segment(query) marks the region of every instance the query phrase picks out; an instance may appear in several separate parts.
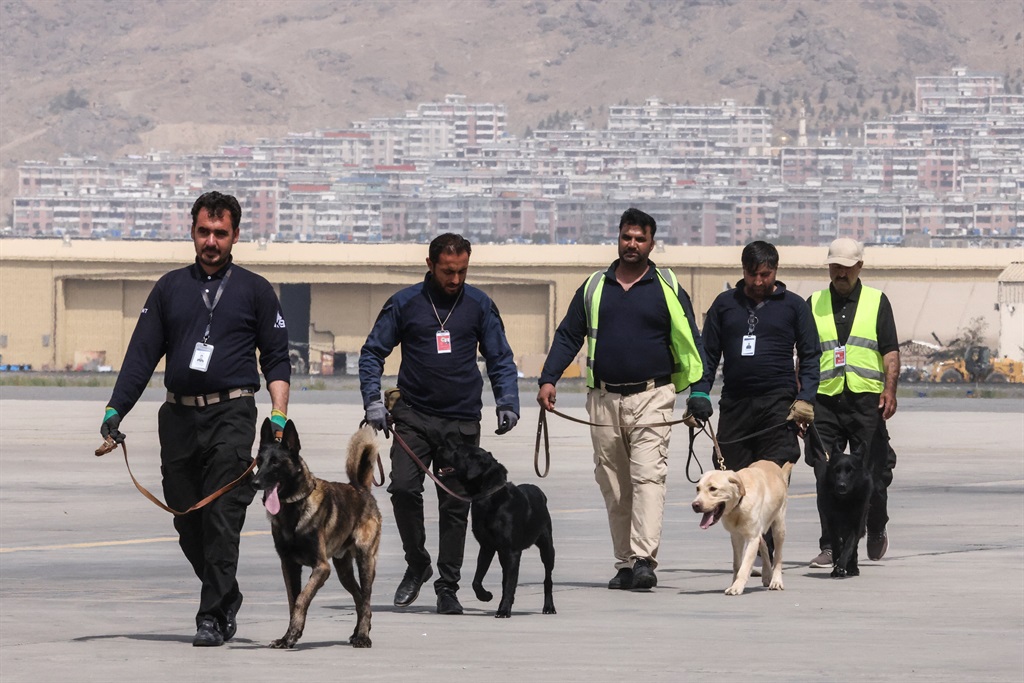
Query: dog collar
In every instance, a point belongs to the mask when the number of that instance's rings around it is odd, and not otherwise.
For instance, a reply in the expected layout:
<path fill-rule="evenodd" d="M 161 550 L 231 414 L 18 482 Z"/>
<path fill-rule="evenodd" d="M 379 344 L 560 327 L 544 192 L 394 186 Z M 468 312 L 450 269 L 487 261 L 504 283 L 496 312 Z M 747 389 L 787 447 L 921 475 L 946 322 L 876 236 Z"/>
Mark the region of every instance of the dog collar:
<path fill-rule="evenodd" d="M 505 488 L 506 483 L 501 483 L 491 489 L 472 498 L 472 502 L 484 500 L 488 498 L 496 493 L 501 490 Z"/>
<path fill-rule="evenodd" d="M 314 479 L 311 486 L 304 492 L 297 493 L 283 500 L 284 503 L 295 503 L 309 497 L 317 487 L 317 481 Z"/>

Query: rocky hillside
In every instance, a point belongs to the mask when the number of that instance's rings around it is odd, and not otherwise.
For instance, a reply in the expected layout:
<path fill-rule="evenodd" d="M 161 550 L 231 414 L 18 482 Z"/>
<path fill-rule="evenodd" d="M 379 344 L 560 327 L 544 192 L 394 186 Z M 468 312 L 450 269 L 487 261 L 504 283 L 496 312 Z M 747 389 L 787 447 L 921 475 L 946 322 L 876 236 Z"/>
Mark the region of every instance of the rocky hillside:
<path fill-rule="evenodd" d="M 954 66 L 1006 75 L 1012 92 L 1020 92 L 1024 78 L 1024 2 L 1015 0 L 261 0 L 0 0 L 0 167 L 4 215 L 15 184 L 14 166 L 26 158 L 52 160 L 65 151 L 113 156 L 156 148 L 178 151 L 209 149 L 222 141 L 349 124 L 373 116 L 397 114 L 448 93 L 464 93 L 470 100 L 505 103 L 512 133 L 563 123 L 573 114 L 602 125 L 607 105 L 659 96 L 665 102 L 705 103 L 727 98 L 774 108 L 780 134 L 794 127 L 798 107 L 806 107 L 811 130 L 854 128 L 861 119 L 912 106 L 914 75 L 945 74 Z"/>

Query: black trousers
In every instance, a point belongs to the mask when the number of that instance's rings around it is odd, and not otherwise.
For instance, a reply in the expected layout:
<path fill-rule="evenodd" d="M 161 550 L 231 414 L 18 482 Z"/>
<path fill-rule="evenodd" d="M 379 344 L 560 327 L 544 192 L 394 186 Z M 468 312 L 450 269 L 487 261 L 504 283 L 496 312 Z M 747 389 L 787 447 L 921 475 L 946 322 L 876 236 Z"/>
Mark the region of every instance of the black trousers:
<path fill-rule="evenodd" d="M 401 539 L 407 565 L 414 570 L 421 570 L 431 565 L 431 557 L 426 548 L 423 495 L 425 474 L 395 439 L 391 449 L 391 481 L 387 489 L 391 496 L 395 519 Z M 478 447 L 480 440 L 480 425 L 478 421 L 450 420 L 420 413 L 400 399 L 392 410 L 395 431 L 436 476 L 447 464 L 440 455 L 440 449 L 453 440 Z M 434 584 L 435 591 L 449 590 L 457 592 L 461 574 L 470 504 L 453 497 L 437 486 L 439 520 L 438 577 Z M 465 495 L 458 481 L 450 477 L 441 481 L 454 492 Z"/>
<path fill-rule="evenodd" d="M 243 397 L 201 408 L 164 403 L 159 410 L 158 428 L 161 447 L 161 468 L 164 495 L 169 508 L 184 510 L 240 476 L 251 463 L 257 412 L 254 397 Z M 204 619 L 215 619 L 224 630 L 228 610 L 239 608 L 242 598 L 236 579 L 240 535 L 247 509 L 256 493 L 246 481 L 199 510 L 174 518 L 174 526 L 179 536 L 179 545 L 202 584 L 196 623 Z"/>
<path fill-rule="evenodd" d="M 785 421 L 795 395 L 789 390 L 780 390 L 757 396 L 736 398 L 723 395 L 719 403 L 718 439 L 727 468 L 735 471 L 748 466 L 757 460 L 770 460 L 782 466 L 785 462 L 797 462 L 801 456 L 795 423 Z M 751 436 L 763 430 L 767 430 L 762 434 Z"/>
<path fill-rule="evenodd" d="M 887 512 L 887 488 L 893 478 L 893 469 L 896 464 L 896 455 L 891 447 L 885 421 L 878 408 L 879 395 L 871 393 L 857 394 L 845 391 L 837 396 L 817 395 L 813 428 L 807 439 L 806 460 L 814 469 L 816 480 L 820 484 L 825 475 L 826 464 L 823 448 L 830 453 L 846 450 L 847 446 L 864 449 L 874 485 L 867 522 L 867 533 L 879 533 L 884 530 L 889 518 Z M 825 515 L 819 506 L 819 515 L 822 533 L 819 543 L 821 549 L 831 546 Z"/>

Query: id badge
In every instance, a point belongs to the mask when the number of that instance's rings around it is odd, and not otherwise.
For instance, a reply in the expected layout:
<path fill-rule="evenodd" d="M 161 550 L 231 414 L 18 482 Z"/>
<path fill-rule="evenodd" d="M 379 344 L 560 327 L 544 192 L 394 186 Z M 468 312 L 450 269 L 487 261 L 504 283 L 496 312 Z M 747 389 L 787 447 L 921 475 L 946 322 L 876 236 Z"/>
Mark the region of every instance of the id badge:
<path fill-rule="evenodd" d="M 755 356 L 756 335 L 747 335 L 742 338 L 741 356 Z"/>
<path fill-rule="evenodd" d="M 446 330 L 441 330 L 436 333 L 436 346 L 438 354 L 442 354 L 451 353 L 451 338 L 450 331 Z"/>
<path fill-rule="evenodd" d="M 210 360 L 215 346 L 206 344 L 202 342 L 197 342 L 189 367 L 194 370 L 204 372 L 208 371 Z"/>
<path fill-rule="evenodd" d="M 834 358 L 834 367 L 845 367 L 845 346 L 840 346 L 835 348 L 833 352 Z"/>

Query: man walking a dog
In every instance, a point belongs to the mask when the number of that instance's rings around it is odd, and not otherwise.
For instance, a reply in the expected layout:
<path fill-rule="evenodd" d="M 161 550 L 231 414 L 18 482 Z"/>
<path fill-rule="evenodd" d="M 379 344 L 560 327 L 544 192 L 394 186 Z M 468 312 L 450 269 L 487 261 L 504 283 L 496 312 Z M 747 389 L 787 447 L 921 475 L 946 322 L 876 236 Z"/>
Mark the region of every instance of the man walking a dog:
<path fill-rule="evenodd" d="M 429 246 L 426 276 L 422 282 L 398 291 L 385 303 L 362 348 L 359 361 L 360 384 L 367 423 L 388 436 L 393 428 L 396 437 L 391 449 L 391 482 L 388 487 L 408 569 L 394 594 L 394 605 L 405 608 L 417 599 L 422 584 L 432 575 L 431 558 L 425 546 L 423 495 L 425 473 L 405 450 L 406 445 L 436 475 L 447 466 L 439 453 L 454 442 L 479 447 L 483 380 L 477 362 L 478 353 L 484 357 L 496 404 L 497 434 L 505 434 L 515 426 L 519 418 L 518 373 L 497 307 L 484 292 L 465 283 L 471 252 L 471 242 L 450 232 L 436 237 Z M 434 584 L 439 614 L 462 614 L 462 607 L 457 598 L 470 503 L 437 486 L 439 518 L 438 578 Z M 396 395 L 389 391 L 388 406 L 381 398 L 381 381 L 385 360 L 399 344 L 402 352 Z M 445 485 L 458 494 L 462 488 L 453 478 Z"/>
<path fill-rule="evenodd" d="M 290 376 L 287 332 L 278 299 L 268 280 L 235 264 L 230 253 L 240 234 L 241 207 L 235 197 L 214 191 L 201 195 L 193 205 L 191 234 L 196 252 L 195 264 L 162 275 L 149 295 L 136 326 L 101 425 L 101 436 L 121 444 L 125 438 L 119 426 L 141 396 L 161 357 L 166 357 L 165 380 L 167 399 L 159 410 L 158 423 L 163 491 L 169 508 L 183 511 L 242 476 L 250 464 L 258 413 L 254 395 L 260 388 L 256 351 L 272 404 L 272 420 L 282 429 L 286 421 Z M 202 508 L 174 518 L 181 548 L 202 585 L 193 646 L 218 646 L 234 637 L 242 595 L 236 580 L 240 531 L 255 490 L 245 483 L 234 487 Z"/>
<path fill-rule="evenodd" d="M 718 295 L 707 313 L 704 326 L 706 361 L 704 376 L 694 389 L 704 395 L 711 391 L 720 360 L 723 364 L 723 383 L 719 405 L 718 438 L 726 469 L 739 470 L 758 460 L 771 460 L 780 465 L 798 462 L 800 455 L 798 429 L 814 421 L 813 404 L 818 383 L 820 351 L 812 317 L 802 298 L 787 289 L 784 283 L 776 279 L 780 255 L 774 245 L 764 241 L 754 241 L 745 246 L 741 254 L 743 277 L 733 288 Z M 705 399 L 694 403 L 690 410 L 695 418 L 705 421 L 711 417 L 711 402 Z M 771 534 L 766 534 L 766 543 L 773 548 Z M 798 365 L 794 369 L 794 349 Z"/>
<path fill-rule="evenodd" d="M 655 570 L 662 529 L 671 420 L 677 395 L 701 377 L 703 365 L 701 341 L 690 300 L 671 269 L 659 268 L 648 258 L 655 245 L 656 219 L 633 207 L 624 212 L 619 221 L 618 258 L 604 271 L 594 272 L 575 293 L 565 316 L 557 328 L 539 380 L 538 402 L 544 410 L 554 410 L 557 382 L 587 340 L 587 411 L 590 419 L 596 478 L 606 505 L 617 572 L 608 585 L 608 589 L 650 589 L 658 585 Z"/>
<path fill-rule="evenodd" d="M 817 408 L 815 425 L 818 438 L 811 437 L 805 452 L 807 462 L 813 467 L 819 484 L 824 476 L 826 461 L 822 450 L 847 443 L 853 448 L 863 448 L 874 482 L 867 523 L 867 554 L 871 561 L 881 560 L 888 548 L 887 523 L 887 488 L 892 480 L 896 457 L 890 446 L 886 422 L 897 410 L 896 392 L 900 366 L 899 343 L 891 304 L 883 292 L 862 284 L 859 277 L 864 261 L 863 244 L 850 238 L 838 238 L 831 243 L 826 261 L 831 282 L 829 288 L 814 293 L 807 301 L 814 318 L 821 348 L 820 379 L 816 399 Z M 832 568 L 833 557 L 825 515 L 819 506 L 822 534 L 819 544 L 820 554 L 811 561 L 811 568 Z"/>

